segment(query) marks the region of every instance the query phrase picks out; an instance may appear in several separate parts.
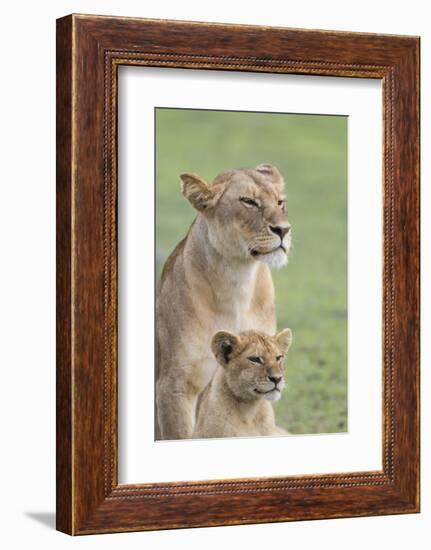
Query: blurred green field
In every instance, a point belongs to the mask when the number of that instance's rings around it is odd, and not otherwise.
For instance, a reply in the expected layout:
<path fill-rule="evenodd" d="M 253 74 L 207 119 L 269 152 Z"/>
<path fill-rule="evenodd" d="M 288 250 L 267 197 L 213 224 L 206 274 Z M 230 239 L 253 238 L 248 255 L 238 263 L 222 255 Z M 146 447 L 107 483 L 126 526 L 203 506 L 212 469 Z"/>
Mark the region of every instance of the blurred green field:
<path fill-rule="evenodd" d="M 292 226 L 293 248 L 287 268 L 273 271 L 276 294 L 278 328 L 290 327 L 295 338 L 286 363 L 287 389 L 275 407 L 277 423 L 293 433 L 324 433 L 343 432 L 347 430 L 347 117 L 336 116 L 300 115 L 196 110 L 156 109 L 156 253 L 158 278 L 165 260 L 186 232 L 196 213 L 180 193 L 179 172 L 192 171 L 210 181 L 223 169 L 255 166 L 263 162 L 277 165 L 287 180 L 287 205 Z"/>

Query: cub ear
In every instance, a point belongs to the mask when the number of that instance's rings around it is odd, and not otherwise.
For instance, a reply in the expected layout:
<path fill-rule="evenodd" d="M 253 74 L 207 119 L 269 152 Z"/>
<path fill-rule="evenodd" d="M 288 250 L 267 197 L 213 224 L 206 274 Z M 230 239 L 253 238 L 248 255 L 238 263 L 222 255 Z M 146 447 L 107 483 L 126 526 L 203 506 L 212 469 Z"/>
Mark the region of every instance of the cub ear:
<path fill-rule="evenodd" d="M 274 166 L 270 164 L 265 163 L 263 164 L 259 164 L 255 169 L 258 173 L 262 174 L 274 184 L 279 186 L 284 187 L 284 181 L 282 176 L 279 170 Z"/>
<path fill-rule="evenodd" d="M 287 353 L 287 352 L 291 345 L 293 336 L 291 331 L 289 328 L 285 328 L 285 329 L 281 331 L 277 334 L 275 338 L 277 344 L 283 352 L 283 353 Z"/>
<path fill-rule="evenodd" d="M 196 210 L 201 211 L 209 210 L 211 208 L 215 206 L 221 194 L 221 190 L 220 186 L 211 187 L 198 175 L 190 173 L 180 173 L 181 185 L 181 190 L 186 199 L 187 199 Z"/>
<path fill-rule="evenodd" d="M 211 344 L 211 349 L 219 364 L 226 366 L 232 358 L 232 355 L 237 348 L 239 344 L 239 337 L 231 333 L 224 331 L 220 331 L 215 334 L 212 339 Z"/>

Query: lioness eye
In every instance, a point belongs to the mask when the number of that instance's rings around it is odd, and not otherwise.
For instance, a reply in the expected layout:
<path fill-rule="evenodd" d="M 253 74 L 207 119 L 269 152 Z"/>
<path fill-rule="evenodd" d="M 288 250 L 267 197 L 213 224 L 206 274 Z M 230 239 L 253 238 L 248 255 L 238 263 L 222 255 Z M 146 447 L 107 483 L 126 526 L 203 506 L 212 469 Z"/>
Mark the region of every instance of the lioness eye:
<path fill-rule="evenodd" d="M 276 361 L 280 361 L 283 357 L 283 355 L 279 355 L 276 357 Z"/>
<path fill-rule="evenodd" d="M 254 363 L 261 364 L 263 363 L 262 359 L 260 357 L 256 356 L 250 356 L 252 357 L 248 357 L 248 360 Z"/>
<path fill-rule="evenodd" d="M 249 206 L 258 207 L 259 207 L 259 204 L 253 199 L 246 197 L 240 197 L 240 199 L 239 200 Z"/>
<path fill-rule="evenodd" d="M 285 205 L 286 201 L 284 199 L 280 199 L 279 201 L 278 199 L 278 205 L 281 206 L 282 211 L 283 210 L 285 209 Z"/>

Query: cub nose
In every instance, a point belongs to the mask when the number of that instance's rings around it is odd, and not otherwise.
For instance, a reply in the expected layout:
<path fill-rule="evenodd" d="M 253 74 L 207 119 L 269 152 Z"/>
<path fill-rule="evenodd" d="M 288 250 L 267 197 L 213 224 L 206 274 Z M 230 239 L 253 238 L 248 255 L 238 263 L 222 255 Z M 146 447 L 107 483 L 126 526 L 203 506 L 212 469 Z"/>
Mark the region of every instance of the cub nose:
<path fill-rule="evenodd" d="M 289 232 L 291 227 L 290 225 L 280 226 L 274 226 L 270 225 L 270 230 L 274 233 L 279 236 L 282 241 L 284 237 L 288 232 Z"/>
<path fill-rule="evenodd" d="M 275 385 L 276 387 L 277 385 L 282 379 L 282 377 L 269 376 L 269 380 L 273 382 Z"/>

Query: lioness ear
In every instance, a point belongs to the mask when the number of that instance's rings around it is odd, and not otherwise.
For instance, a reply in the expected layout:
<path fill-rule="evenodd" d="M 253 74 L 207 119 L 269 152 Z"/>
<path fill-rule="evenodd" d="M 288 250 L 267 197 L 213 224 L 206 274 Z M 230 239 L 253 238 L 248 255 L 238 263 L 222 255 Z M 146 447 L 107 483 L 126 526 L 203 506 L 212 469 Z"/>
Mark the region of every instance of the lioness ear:
<path fill-rule="evenodd" d="M 211 346 L 212 351 L 216 358 L 219 364 L 224 366 L 228 364 L 231 358 L 233 353 L 237 347 L 239 343 L 239 338 L 235 335 L 231 333 L 224 331 L 220 331 L 215 334 L 212 339 Z"/>
<path fill-rule="evenodd" d="M 273 165 L 264 163 L 256 166 L 255 170 L 266 177 L 268 179 L 274 184 L 279 186 L 284 187 L 284 181 L 282 176 L 279 170 Z"/>
<path fill-rule="evenodd" d="M 277 344 L 284 353 L 286 353 L 290 347 L 292 342 L 292 333 L 290 329 L 286 328 L 278 333 L 275 338 L 277 343 Z"/>
<path fill-rule="evenodd" d="M 180 175 L 181 182 L 181 189 L 183 194 L 195 209 L 199 211 L 208 210 L 216 204 L 221 193 L 221 190 L 219 186 L 210 187 L 202 178 L 197 175 L 190 173 L 184 173 Z"/>

